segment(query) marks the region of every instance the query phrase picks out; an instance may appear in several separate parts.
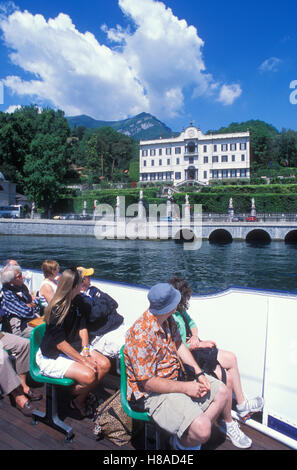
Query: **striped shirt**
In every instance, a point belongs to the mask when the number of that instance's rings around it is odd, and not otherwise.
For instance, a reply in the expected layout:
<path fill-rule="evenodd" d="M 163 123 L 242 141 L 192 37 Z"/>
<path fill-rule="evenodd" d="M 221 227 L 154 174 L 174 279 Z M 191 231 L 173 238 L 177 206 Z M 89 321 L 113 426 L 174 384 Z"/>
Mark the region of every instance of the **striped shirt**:
<path fill-rule="evenodd" d="M 1 307 L 7 316 L 16 316 L 20 318 L 26 319 L 30 319 L 34 318 L 39 311 L 39 306 L 37 303 L 35 307 L 29 307 L 26 305 L 32 302 L 32 298 L 26 286 L 24 286 L 21 288 L 14 288 L 10 286 L 4 286 L 2 293 L 2 298 Z"/>

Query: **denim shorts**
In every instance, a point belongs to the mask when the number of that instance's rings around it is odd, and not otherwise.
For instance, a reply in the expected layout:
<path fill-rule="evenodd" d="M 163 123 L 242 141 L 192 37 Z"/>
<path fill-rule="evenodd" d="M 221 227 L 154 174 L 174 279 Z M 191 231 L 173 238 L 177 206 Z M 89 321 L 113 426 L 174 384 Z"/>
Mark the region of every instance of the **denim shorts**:
<path fill-rule="evenodd" d="M 206 375 L 209 381 L 211 389 L 203 398 L 192 398 L 185 394 L 181 393 L 156 394 L 154 393 L 145 399 L 145 408 L 149 415 L 158 426 L 171 434 L 175 434 L 180 438 L 195 419 L 207 409 L 217 393 L 222 384 L 222 382 L 211 376 Z"/>

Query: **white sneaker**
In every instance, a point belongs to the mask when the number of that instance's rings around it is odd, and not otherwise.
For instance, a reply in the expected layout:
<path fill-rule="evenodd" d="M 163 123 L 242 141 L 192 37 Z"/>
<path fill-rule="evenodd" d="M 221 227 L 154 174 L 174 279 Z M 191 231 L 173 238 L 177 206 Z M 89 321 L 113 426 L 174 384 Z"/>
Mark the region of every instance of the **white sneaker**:
<path fill-rule="evenodd" d="M 256 397 L 249 400 L 246 399 L 243 404 L 238 405 L 236 406 L 236 410 L 241 419 L 244 420 L 250 417 L 250 414 L 258 412 L 262 410 L 264 405 L 264 401 L 262 397 Z"/>
<path fill-rule="evenodd" d="M 172 449 L 177 450 L 199 450 L 201 449 L 201 445 L 199 445 L 195 447 L 185 447 L 181 445 L 178 439 L 177 435 L 172 435 L 174 436 L 171 436 L 169 441 L 172 448 Z"/>
<path fill-rule="evenodd" d="M 228 439 L 232 442 L 233 445 L 239 448 L 246 449 L 252 446 L 252 440 L 246 435 L 242 432 L 237 421 L 235 420 L 234 420 L 230 423 L 226 423 L 225 421 L 221 421 L 220 425 L 219 426 L 220 431 L 224 433 Z"/>

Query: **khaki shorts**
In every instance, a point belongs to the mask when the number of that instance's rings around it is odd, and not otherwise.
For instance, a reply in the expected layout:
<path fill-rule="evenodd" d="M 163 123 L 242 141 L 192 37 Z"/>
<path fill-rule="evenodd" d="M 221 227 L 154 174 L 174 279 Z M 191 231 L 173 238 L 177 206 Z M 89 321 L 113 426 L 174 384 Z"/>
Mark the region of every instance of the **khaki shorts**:
<path fill-rule="evenodd" d="M 171 434 L 175 434 L 180 438 L 195 419 L 207 409 L 217 393 L 222 384 L 222 382 L 211 376 L 207 375 L 211 388 L 210 392 L 202 398 L 192 398 L 187 395 L 181 393 L 153 394 L 145 399 L 145 408 L 149 415 L 157 425 Z"/>

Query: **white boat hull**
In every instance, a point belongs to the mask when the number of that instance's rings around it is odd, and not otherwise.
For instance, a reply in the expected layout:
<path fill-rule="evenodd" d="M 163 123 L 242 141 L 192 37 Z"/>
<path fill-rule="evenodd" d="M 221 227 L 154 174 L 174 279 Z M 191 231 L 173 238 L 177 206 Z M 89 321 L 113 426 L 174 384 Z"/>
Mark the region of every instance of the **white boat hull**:
<path fill-rule="evenodd" d="M 188 312 L 197 321 L 200 338 L 214 340 L 219 348 L 232 351 L 236 354 L 241 375 L 243 388 L 247 398 L 259 395 L 263 396 L 265 401 L 262 419 L 260 423 L 251 419 L 245 423 L 297 450 L 297 407 L 296 403 L 297 393 L 297 295 L 288 293 L 241 288 L 231 288 L 220 293 L 208 295 L 193 295 Z M 118 312 L 124 316 L 127 329 L 143 313 L 148 306 L 147 296 L 148 288 L 137 286 L 101 280 L 93 279 L 91 284 L 96 285 L 116 299 L 119 305 Z M 30 288 L 34 291 L 38 290 L 43 278 L 42 272 L 32 271 L 32 276 L 30 282 Z"/>

